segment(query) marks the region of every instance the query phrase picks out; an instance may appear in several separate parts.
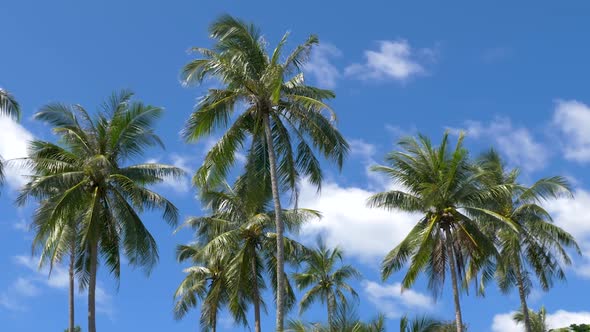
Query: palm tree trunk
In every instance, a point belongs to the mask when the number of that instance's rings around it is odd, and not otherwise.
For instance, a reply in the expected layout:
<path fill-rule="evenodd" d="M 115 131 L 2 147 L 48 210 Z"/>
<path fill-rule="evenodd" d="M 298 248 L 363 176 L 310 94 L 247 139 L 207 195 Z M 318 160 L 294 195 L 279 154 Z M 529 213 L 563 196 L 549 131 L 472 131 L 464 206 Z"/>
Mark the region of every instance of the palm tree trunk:
<path fill-rule="evenodd" d="M 277 290 L 276 301 L 277 305 L 276 314 L 276 331 L 281 332 L 283 331 L 284 323 L 284 309 L 285 305 L 284 298 L 284 246 L 283 239 L 284 227 L 281 215 L 281 205 L 278 187 L 277 170 L 276 159 L 270 123 L 270 117 L 267 113 L 263 119 L 266 138 L 268 149 L 269 164 L 270 168 L 271 186 L 273 198 L 275 214 L 275 219 L 277 238 Z"/>
<path fill-rule="evenodd" d="M 516 273 L 518 288 L 521 304 L 524 319 L 525 327 L 525 332 L 532 332 L 528 306 L 526 300 L 526 295 L 525 290 L 524 281 L 520 267 L 517 265 L 515 269 Z"/>
<path fill-rule="evenodd" d="M 334 331 L 333 315 L 334 309 L 334 300 L 332 296 L 328 295 L 327 304 L 327 311 L 328 317 L 327 315 L 328 323 L 328 330 L 330 331 Z"/>
<path fill-rule="evenodd" d="M 70 260 L 69 265 L 69 332 L 74 332 L 75 324 L 75 319 L 74 296 L 74 272 L 75 250 L 75 237 L 72 237 L 71 246 Z"/>
<path fill-rule="evenodd" d="M 211 329 L 212 332 L 216 332 L 217 318 L 217 307 L 214 312 L 213 310 L 212 316 Z"/>
<path fill-rule="evenodd" d="M 98 249 L 98 243 L 96 242 L 90 245 L 90 271 L 88 289 L 88 332 L 96 332 L 96 322 L 95 297 L 96 285 L 97 271 Z"/>
<path fill-rule="evenodd" d="M 450 269 L 452 281 L 453 294 L 454 298 L 456 324 L 456 328 L 457 332 L 463 332 L 462 316 L 459 297 L 459 293 L 457 279 L 457 275 L 455 261 L 455 257 L 453 253 L 452 242 L 451 244 L 449 231 L 447 231 L 447 247 L 448 257 L 450 264 Z"/>
<path fill-rule="evenodd" d="M 261 332 L 261 327 L 260 304 L 260 297 L 258 285 L 257 280 L 258 282 L 257 265 L 256 259 L 253 259 L 251 264 L 252 268 L 252 273 L 254 281 L 253 284 L 253 300 L 254 304 L 255 326 L 255 332 Z"/>

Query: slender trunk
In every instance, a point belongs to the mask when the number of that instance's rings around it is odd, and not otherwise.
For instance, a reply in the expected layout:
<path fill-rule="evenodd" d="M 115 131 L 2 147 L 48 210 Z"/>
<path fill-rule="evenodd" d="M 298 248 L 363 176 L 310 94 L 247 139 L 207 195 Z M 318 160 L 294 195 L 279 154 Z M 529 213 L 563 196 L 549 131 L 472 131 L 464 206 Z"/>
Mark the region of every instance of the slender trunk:
<path fill-rule="evenodd" d="M 88 332 L 96 332 L 95 299 L 96 282 L 97 274 L 98 247 L 98 243 L 97 242 L 90 244 L 90 271 L 88 289 Z"/>
<path fill-rule="evenodd" d="M 283 238 L 284 228 L 281 216 L 281 206 L 278 185 L 276 159 L 270 123 L 270 118 L 268 114 L 263 118 L 267 144 L 270 170 L 271 184 L 275 214 L 275 219 L 277 238 L 277 270 L 276 319 L 276 330 L 282 332 L 284 327 L 284 281 L 284 247 Z"/>
<path fill-rule="evenodd" d="M 217 315 L 217 309 L 215 309 L 215 311 L 211 314 L 213 315 L 211 325 L 211 330 L 212 332 L 216 332 Z"/>
<path fill-rule="evenodd" d="M 75 318 L 74 297 L 74 286 L 75 288 L 74 281 L 75 283 L 74 274 L 75 250 L 75 237 L 72 237 L 71 246 L 70 260 L 69 265 L 69 332 L 74 332 L 75 324 Z"/>
<path fill-rule="evenodd" d="M 253 285 L 253 300 L 254 304 L 255 324 L 255 332 L 261 332 L 261 327 L 260 304 L 260 297 L 258 285 L 257 280 L 258 282 L 257 275 L 257 263 L 255 259 L 253 259 L 252 262 L 252 272 L 254 280 Z"/>
<path fill-rule="evenodd" d="M 333 297 L 329 295 L 327 301 L 327 312 L 328 316 L 327 317 L 328 321 L 328 325 L 329 331 L 334 331 L 333 320 L 334 302 Z"/>
<path fill-rule="evenodd" d="M 456 332 L 463 332 L 462 316 L 459 297 L 459 293 L 457 279 L 457 275 L 455 261 L 455 257 L 453 252 L 452 243 L 450 240 L 450 233 L 451 232 L 447 231 L 447 247 L 448 257 L 450 264 L 450 269 L 452 281 L 453 294 L 454 298 L 456 325 Z"/>
<path fill-rule="evenodd" d="M 525 330 L 527 332 L 532 332 L 528 306 L 526 300 L 526 296 L 524 282 L 520 266 L 516 265 L 515 269 L 516 273 L 518 288 L 521 304 L 522 311 L 524 316 Z"/>

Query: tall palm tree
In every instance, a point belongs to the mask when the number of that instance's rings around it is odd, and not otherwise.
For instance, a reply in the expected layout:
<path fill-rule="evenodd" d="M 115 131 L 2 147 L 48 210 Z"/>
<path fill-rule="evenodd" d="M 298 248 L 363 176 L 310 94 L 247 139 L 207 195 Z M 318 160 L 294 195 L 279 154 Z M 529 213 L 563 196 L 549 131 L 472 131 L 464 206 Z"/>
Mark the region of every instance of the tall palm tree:
<path fill-rule="evenodd" d="M 546 310 L 543 305 L 538 312 L 529 309 L 529 311 L 527 315 L 524 314 L 522 310 L 514 313 L 513 318 L 514 321 L 520 324 L 526 322 L 526 319 L 529 319 L 530 323 L 530 332 L 550 332 L 549 328 L 546 322 Z"/>
<path fill-rule="evenodd" d="M 20 113 L 21 113 L 19 104 L 12 94 L 5 90 L 0 87 L 0 116 L 6 116 L 11 117 L 14 119 L 20 119 Z M 4 169 L 2 161 L 2 157 L 0 155 L 0 187 L 3 183 L 4 177 Z"/>
<path fill-rule="evenodd" d="M 175 319 L 180 319 L 184 317 L 191 308 L 197 305 L 198 300 L 202 300 L 200 322 L 201 330 L 215 332 L 217 328 L 218 313 L 223 307 L 227 306 L 230 300 L 230 291 L 231 287 L 228 280 L 228 272 L 227 267 L 231 256 L 227 255 L 217 255 L 213 258 L 209 258 L 204 255 L 202 248 L 199 244 L 193 244 L 189 245 L 182 245 L 177 247 L 177 258 L 180 263 L 189 260 L 195 265 L 191 266 L 184 270 L 186 275 L 174 294 L 175 303 L 174 310 Z M 232 312 L 235 320 L 245 324 L 245 305 L 242 301 Z"/>
<path fill-rule="evenodd" d="M 230 289 L 230 310 L 239 304 L 245 295 L 254 306 L 255 326 L 255 332 L 261 332 L 261 322 L 260 309 L 264 304 L 261 297 L 261 291 L 266 288 L 263 272 L 267 273 L 272 280 L 276 280 L 276 233 L 272 232 L 274 228 L 274 212 L 268 210 L 267 206 L 269 195 L 250 192 L 239 178 L 234 189 L 226 185 L 218 190 L 210 190 L 202 193 L 203 203 L 213 211 L 211 216 L 196 218 L 189 218 L 186 223 L 197 230 L 197 237 L 203 244 L 203 252 L 208 257 L 213 257 L 220 254 L 233 257 L 227 262 L 226 267 Z M 302 224 L 313 218 L 320 218 L 318 211 L 298 208 L 297 210 L 283 210 L 282 215 L 286 228 L 291 231 L 297 231 Z M 306 250 L 304 246 L 284 236 L 285 256 L 287 262 L 297 262 Z M 290 307 L 295 302 L 294 293 L 287 279 L 285 283 L 286 306 Z M 277 287 L 272 287 L 275 292 Z"/>
<path fill-rule="evenodd" d="M 358 298 L 356 291 L 347 283 L 348 279 L 355 278 L 360 278 L 360 274 L 352 265 L 337 265 L 342 262 L 343 254 L 341 248 L 328 249 L 322 240 L 318 239 L 317 249 L 311 250 L 304 259 L 305 267 L 301 273 L 295 273 L 293 277 L 298 288 L 302 290 L 311 287 L 304 295 L 300 302 L 300 312 L 304 311 L 314 302 L 319 300 L 322 304 L 326 304 L 328 324 L 330 326 L 334 326 L 334 317 L 338 306 L 347 306 L 347 297 L 345 293 L 350 293 L 354 298 Z"/>
<path fill-rule="evenodd" d="M 554 224 L 550 215 L 540 204 L 550 199 L 565 195 L 572 197 L 569 185 L 566 179 L 558 176 L 545 178 L 539 180 L 529 187 L 522 185 L 518 182 L 519 171 L 515 169 L 510 171 L 506 170 L 500 156 L 493 150 L 481 156 L 479 161 L 482 168 L 486 170 L 491 185 L 506 185 L 509 190 L 507 195 L 490 202 L 488 208 L 494 211 L 503 218 L 519 225 L 520 232 L 515 232 L 505 224 L 497 223 L 482 223 L 482 227 L 488 236 L 495 239 L 500 255 L 496 270 L 496 276 L 501 290 L 508 293 L 515 285 L 518 289 L 526 332 L 532 332 L 532 328 L 528 314 L 527 297 L 532 284 L 532 277 L 535 276 L 543 290 L 547 291 L 552 285 L 555 278 L 561 280 L 565 279 L 565 273 L 561 264 L 570 265 L 571 261 L 566 249 L 571 247 L 580 254 L 580 250 L 573 236 Z"/>
<path fill-rule="evenodd" d="M 121 250 L 131 265 L 144 267 L 147 273 L 157 263 L 158 257 L 156 242 L 143 223 L 139 214 L 145 210 L 163 210 L 163 218 L 171 224 L 176 224 L 178 213 L 176 207 L 165 198 L 147 187 L 164 179 L 181 175 L 183 171 L 173 166 L 149 163 L 126 166 L 130 159 L 142 156 L 145 148 L 163 145 L 153 129 L 153 124 L 161 115 L 163 109 L 131 100 L 133 94 L 127 90 L 115 94 L 103 104 L 100 112 L 92 117 L 81 105 L 48 104 L 36 114 L 36 118 L 50 124 L 61 139 L 61 145 L 37 140 L 30 143 L 28 162 L 36 174 L 24 187 L 17 201 L 22 204 L 31 196 L 44 202 L 34 214 L 33 227 L 37 239 L 57 237 L 67 226 L 68 218 L 74 214 L 79 215 L 79 251 L 76 263 L 82 287 L 88 288 L 88 332 L 96 332 L 95 312 L 95 293 L 99 253 L 112 274 L 118 279 L 120 274 Z"/>
<path fill-rule="evenodd" d="M 212 49 L 193 48 L 202 56 L 183 67 L 182 78 L 186 84 L 200 83 L 207 78 L 214 78 L 224 86 L 219 89 L 210 89 L 189 118 L 184 131 L 185 139 L 196 142 L 219 128 L 227 129 L 215 146 L 209 151 L 194 178 L 195 183 L 201 187 L 222 182 L 235 160 L 236 154 L 250 142 L 245 169 L 251 187 L 271 187 L 274 206 L 277 240 L 277 304 L 276 327 L 279 332 L 283 330 L 285 302 L 284 290 L 284 250 L 283 246 L 284 226 L 281 217 L 280 193 L 284 190 L 295 190 L 300 177 L 305 177 L 319 188 L 322 178 L 321 166 L 315 154 L 315 150 L 341 167 L 349 146 L 334 126 L 335 115 L 323 101 L 334 97 L 333 92 L 306 85 L 300 69 L 307 59 L 313 45 L 318 43 L 317 37 L 311 35 L 305 43 L 299 46 L 281 62 L 288 34 L 285 35 L 271 54 L 267 53 L 265 41 L 256 27 L 227 15 L 219 18 L 210 25 L 210 35 L 216 41 Z M 330 118 L 323 115 L 322 111 L 328 111 Z"/>
<path fill-rule="evenodd" d="M 461 134 L 454 149 L 449 148 L 448 133 L 445 133 L 439 146 L 435 148 L 427 137 L 420 135 L 416 138 L 409 137 L 402 139 L 399 143 L 401 150 L 390 153 L 386 158 L 388 166 L 374 166 L 373 170 L 390 177 L 394 183 L 402 186 L 404 190 L 392 190 L 376 194 L 369 199 L 369 206 L 418 213 L 422 216 L 403 241 L 387 254 L 382 263 L 382 276 L 384 281 L 394 272 L 404 267 L 409 258 L 410 264 L 402 283 L 403 288 L 411 288 L 420 272 L 426 273 L 429 279 L 428 286 L 436 297 L 441 291 L 444 284 L 447 268 L 450 273 L 455 307 L 457 332 L 463 332 L 463 323 L 459 295 L 459 282 L 464 278 L 465 266 L 470 262 L 479 263 L 490 253 L 496 253 L 493 242 L 484 235 L 469 214 L 474 211 L 490 214 L 494 213 L 483 208 L 483 204 L 506 190 L 501 186 L 490 188 L 481 185 L 479 178 L 486 175 L 474 168 L 468 157 L 468 151 L 462 146 L 463 136 Z"/>

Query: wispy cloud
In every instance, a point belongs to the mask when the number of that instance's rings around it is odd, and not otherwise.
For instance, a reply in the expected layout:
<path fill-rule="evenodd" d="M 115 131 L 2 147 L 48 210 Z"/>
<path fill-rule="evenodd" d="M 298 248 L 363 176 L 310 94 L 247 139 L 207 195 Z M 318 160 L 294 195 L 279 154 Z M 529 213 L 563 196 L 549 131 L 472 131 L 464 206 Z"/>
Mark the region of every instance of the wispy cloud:
<path fill-rule="evenodd" d="M 363 280 L 362 285 L 364 291 L 367 295 L 369 300 L 379 311 L 383 313 L 389 318 L 398 318 L 408 311 L 432 311 L 434 307 L 434 301 L 431 297 L 416 291 L 410 289 L 402 290 L 401 283 L 387 284 L 382 284 L 367 280 Z"/>
<path fill-rule="evenodd" d="M 466 121 L 463 128 L 448 127 L 452 134 L 457 134 L 462 131 L 466 133 L 470 139 L 478 139 L 491 140 L 494 145 L 499 151 L 505 155 L 512 166 L 517 166 L 526 171 L 533 171 L 543 169 L 546 165 L 548 161 L 550 153 L 548 149 L 534 137 L 530 131 L 524 127 L 515 127 L 509 119 L 504 117 L 498 117 L 489 123 L 477 121 Z"/>
<path fill-rule="evenodd" d="M 393 41 L 380 41 L 378 50 L 367 50 L 364 52 L 366 63 L 355 63 L 347 67 L 345 70 L 346 75 L 364 80 L 383 80 L 388 79 L 400 81 L 405 81 L 412 77 L 426 73 L 426 69 L 420 60 L 425 57 L 432 57 L 436 52 L 432 49 L 414 50 L 406 40 L 401 39 Z"/>
<path fill-rule="evenodd" d="M 7 309 L 14 311 L 22 311 L 26 310 L 26 298 L 38 296 L 42 293 L 43 287 L 61 290 L 67 290 L 69 286 L 69 277 L 67 269 L 59 264 L 54 265 L 53 270 L 49 274 L 49 267 L 45 266 L 39 270 L 39 257 L 35 257 L 24 255 L 18 255 L 13 258 L 13 262 L 17 265 L 26 268 L 31 274 L 27 277 L 20 277 L 16 279 L 10 289 L 4 290 L 0 295 L 0 304 Z M 96 288 L 96 310 L 112 319 L 114 315 L 114 309 L 112 301 L 112 296 L 99 284 Z"/>
<path fill-rule="evenodd" d="M 328 43 L 322 43 L 313 49 L 309 60 L 305 65 L 304 72 L 313 77 L 319 86 L 323 88 L 332 89 L 336 87 L 337 81 L 340 78 L 341 74 L 338 68 L 332 63 L 332 59 L 339 57 L 343 54 L 336 46 Z"/>

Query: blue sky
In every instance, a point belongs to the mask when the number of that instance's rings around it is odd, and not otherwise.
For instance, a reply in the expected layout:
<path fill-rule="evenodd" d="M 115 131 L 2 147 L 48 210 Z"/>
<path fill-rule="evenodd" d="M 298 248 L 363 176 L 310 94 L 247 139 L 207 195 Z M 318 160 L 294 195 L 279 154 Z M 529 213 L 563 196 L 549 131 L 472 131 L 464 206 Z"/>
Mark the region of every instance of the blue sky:
<path fill-rule="evenodd" d="M 55 139 L 46 127 L 32 120 L 35 110 L 49 102 L 79 103 L 92 110 L 115 89 L 131 88 L 142 101 L 165 107 L 166 112 L 157 129 L 168 149 L 150 151 L 144 158 L 174 164 L 193 172 L 212 140 L 192 145 L 184 144 L 178 134 L 204 87 L 185 89 L 178 82 L 179 69 L 193 57 L 186 50 L 192 46 L 210 46 L 206 26 L 220 14 L 228 13 L 256 23 L 273 46 L 287 29 L 292 32 L 289 45 L 293 47 L 314 32 L 321 41 L 305 71 L 308 82 L 335 90 L 338 98 L 331 104 L 339 116 L 338 126 L 353 148 L 342 173 L 329 167 L 321 198 L 304 185 L 300 205 L 323 211 L 324 220 L 307 225 L 299 238 L 310 244 L 320 232 L 331 245 L 340 245 L 346 252 L 346 261 L 358 266 L 364 277 L 354 284 L 360 295 L 359 314 L 367 319 L 383 311 L 388 317 L 388 325 L 393 332 L 402 313 L 425 314 L 448 320 L 454 316 L 449 288 L 435 304 L 421 279 L 412 290 L 399 294 L 400 273 L 381 284 L 378 272 L 379 260 L 405 235 L 416 216 L 366 209 L 364 199 L 390 185 L 366 171 L 369 165 L 380 162 L 400 136 L 422 132 L 437 140 L 445 130 L 468 132 L 467 143 L 475 154 L 494 145 L 512 165 L 522 167 L 524 181 L 555 174 L 567 176 L 576 187 L 576 200 L 564 199 L 546 204 L 558 224 L 576 236 L 584 251 L 590 253 L 590 224 L 584 218 L 590 214 L 590 185 L 586 169 L 590 160 L 590 97 L 588 93 L 590 48 L 586 42 L 590 4 L 579 1 L 459 2 L 452 7 L 448 3 L 372 1 L 367 2 L 317 1 L 168 1 L 20 1 L 0 1 L 2 48 L 0 55 L 0 86 L 13 92 L 23 107 L 24 115 L 20 126 L 0 118 L 0 155 L 7 159 L 23 156 L 28 138 Z M 58 268 L 51 279 L 36 270 L 35 258 L 30 257 L 31 234 L 25 230 L 34 205 L 16 209 L 12 204 L 23 179 L 20 172 L 11 169 L 0 199 L 0 325 L 7 331 L 62 331 L 67 325 L 66 274 Z M 147 214 L 144 221 L 159 243 L 160 263 L 148 278 L 141 270 L 124 268 L 119 286 L 102 270 L 99 277 L 98 326 L 103 331 L 198 331 L 198 310 L 177 322 L 172 317 L 172 294 L 182 278 L 182 267 L 174 261 L 174 247 L 192 240 L 189 230 L 172 235 L 172 229 L 156 215 Z M 530 300 L 533 309 L 545 304 L 553 327 L 590 320 L 585 294 L 589 292 L 590 261 L 576 256 L 574 265 L 568 269 L 568 283 L 558 283 L 548 294 L 534 290 Z M 513 332 L 508 314 L 519 306 L 516 294 L 502 295 L 492 286 L 485 298 L 463 295 L 464 318 L 473 331 Z M 158 188 L 176 203 L 184 217 L 203 213 L 187 178 Z M 77 297 L 77 323 L 85 327 L 85 296 Z M 325 309 L 317 306 L 302 316 L 310 321 L 321 317 Z M 274 312 L 271 305 L 262 326 L 271 330 Z M 224 330 L 237 331 L 225 313 L 220 323 Z"/>

